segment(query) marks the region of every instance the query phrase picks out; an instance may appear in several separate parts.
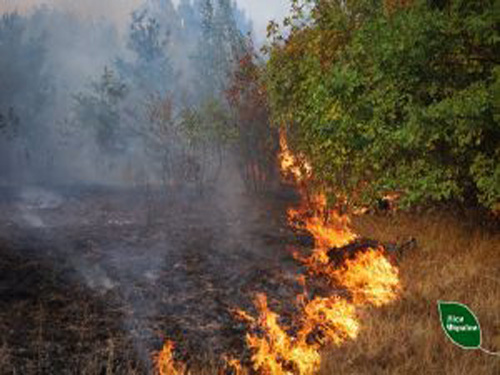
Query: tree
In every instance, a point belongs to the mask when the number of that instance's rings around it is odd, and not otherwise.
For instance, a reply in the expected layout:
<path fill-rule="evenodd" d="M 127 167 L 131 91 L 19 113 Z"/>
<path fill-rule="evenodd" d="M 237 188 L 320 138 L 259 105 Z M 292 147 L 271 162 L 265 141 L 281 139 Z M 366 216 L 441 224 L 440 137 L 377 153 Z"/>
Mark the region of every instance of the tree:
<path fill-rule="evenodd" d="M 2 135 L 0 151 L 0 176 L 12 179 L 25 177 L 17 174 L 26 172 L 28 166 L 42 162 L 42 158 L 32 158 L 33 153 L 37 152 L 45 143 L 47 138 L 47 122 L 53 89 L 50 76 L 44 68 L 46 60 L 46 34 L 35 35 L 30 32 L 31 20 L 14 13 L 1 15 L 0 21 L 0 135 Z"/>
<path fill-rule="evenodd" d="M 145 8 L 141 8 L 132 14 L 128 43 L 128 48 L 135 54 L 135 61 L 125 61 L 120 58 L 117 62 L 117 68 L 124 79 L 128 80 L 130 85 L 134 87 L 143 94 L 155 94 L 166 95 L 166 93 L 174 89 L 174 72 L 168 49 L 171 39 L 170 25 L 161 22 L 151 14 L 152 10 Z M 165 7 L 165 3 L 161 3 Z"/>
<path fill-rule="evenodd" d="M 76 125 L 83 130 L 90 131 L 100 151 L 105 155 L 112 155 L 123 151 L 126 145 L 124 134 L 120 131 L 122 130 L 121 105 L 127 94 L 128 90 L 126 86 L 116 75 L 110 68 L 106 67 L 99 80 L 92 82 L 88 90 L 75 96 L 75 117 Z"/>
<path fill-rule="evenodd" d="M 249 190 L 258 191 L 264 190 L 277 180 L 275 156 L 278 148 L 278 140 L 276 128 L 271 126 L 269 116 L 269 109 L 267 103 L 267 92 L 262 77 L 263 62 L 259 61 L 251 42 L 249 41 L 246 54 L 240 60 L 237 68 L 232 74 L 229 87 L 226 92 L 226 97 L 237 125 L 237 154 L 239 158 L 239 169 L 242 173 L 243 179 Z"/>
<path fill-rule="evenodd" d="M 217 101 L 206 102 L 198 107 L 186 107 L 176 114 L 172 98 L 155 97 L 149 101 L 146 109 L 147 119 L 141 128 L 137 129 L 137 134 L 143 137 L 152 163 L 159 168 L 160 175 L 165 186 L 174 187 L 194 187 L 200 192 L 214 185 L 219 177 L 228 147 L 234 138 L 234 126 L 227 110 Z"/>
<path fill-rule="evenodd" d="M 498 56 L 500 52 L 500 36 L 493 1 L 470 2 L 462 0 L 451 0 L 446 2 L 410 1 L 316 1 L 311 12 L 303 16 L 296 12 L 292 17 L 312 18 L 293 29 L 288 36 L 278 34 L 270 50 L 267 79 L 273 117 L 276 122 L 287 125 L 292 146 L 311 160 L 318 184 L 328 185 L 334 196 L 347 197 L 352 204 L 375 200 L 386 192 L 396 190 L 403 193 L 402 203 L 406 206 L 437 201 L 459 200 L 492 208 L 500 201 L 499 175 L 500 127 L 495 112 L 495 88 L 498 83 Z"/>
<path fill-rule="evenodd" d="M 200 4 L 200 9 L 202 22 L 201 33 L 199 38 L 197 52 L 194 58 L 195 65 L 202 88 L 201 93 L 201 101 L 208 100 L 212 97 L 216 97 L 222 95 L 226 87 L 230 73 L 236 66 L 244 51 L 244 40 L 236 24 L 234 13 L 234 8 L 228 0 L 219 0 L 214 4 L 212 0 L 202 0 Z"/>

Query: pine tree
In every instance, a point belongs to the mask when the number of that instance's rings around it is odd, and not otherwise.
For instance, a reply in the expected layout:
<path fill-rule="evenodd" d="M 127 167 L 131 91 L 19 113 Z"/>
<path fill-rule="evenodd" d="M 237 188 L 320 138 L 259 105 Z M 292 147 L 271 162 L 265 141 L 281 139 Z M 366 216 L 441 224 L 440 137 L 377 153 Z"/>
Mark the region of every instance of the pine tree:
<path fill-rule="evenodd" d="M 201 17 L 201 33 L 198 42 L 198 49 L 195 58 L 195 65 L 198 75 L 200 78 L 201 97 L 206 98 L 213 95 L 215 91 L 219 90 L 221 85 L 219 81 L 217 55 L 217 44 L 216 31 L 214 23 L 214 9 L 212 0 L 202 0 L 199 10 Z"/>
<path fill-rule="evenodd" d="M 159 12 L 146 8 L 141 8 L 133 13 L 130 27 L 128 47 L 135 55 L 135 61 L 129 62 L 122 60 L 118 60 L 116 65 L 122 77 L 128 80 L 131 85 L 144 93 L 164 95 L 173 89 L 174 85 L 174 75 L 172 63 L 168 52 L 171 38 L 168 25 L 163 24 L 153 14 Z M 163 0 L 160 5 L 165 9 L 169 9 Z"/>
<path fill-rule="evenodd" d="M 198 51 L 196 57 L 196 65 L 202 87 L 202 97 L 206 99 L 208 97 L 216 97 L 225 90 L 230 73 L 236 66 L 245 49 L 244 40 L 237 26 L 234 14 L 234 7 L 229 0 L 219 0 L 215 3 L 211 0 L 203 0 L 200 4 L 200 10 L 202 22 L 201 33 L 198 45 Z"/>
<path fill-rule="evenodd" d="M 109 67 L 105 67 L 100 79 L 92 83 L 88 91 L 80 94 L 76 95 L 75 118 L 77 125 L 92 132 L 95 137 L 96 143 L 100 150 L 107 153 L 113 153 L 119 151 L 123 148 L 122 138 L 119 134 L 121 125 L 120 105 L 127 95 L 128 90 L 126 86 Z"/>

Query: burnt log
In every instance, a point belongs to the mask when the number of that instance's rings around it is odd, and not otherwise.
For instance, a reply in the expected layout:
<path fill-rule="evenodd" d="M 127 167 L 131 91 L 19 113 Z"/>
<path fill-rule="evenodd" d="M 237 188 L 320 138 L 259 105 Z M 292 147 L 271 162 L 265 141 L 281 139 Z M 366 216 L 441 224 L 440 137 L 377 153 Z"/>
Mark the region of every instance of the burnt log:
<path fill-rule="evenodd" d="M 371 249 L 381 249 L 390 256 L 396 259 L 399 258 L 409 251 L 413 250 L 417 246 L 417 242 L 415 238 L 412 238 L 400 244 L 390 242 L 386 243 L 376 240 L 365 238 L 359 238 L 354 241 L 344 246 L 331 248 L 328 252 L 328 256 L 330 260 L 334 265 L 339 266 L 348 259 L 353 259 L 360 253 L 365 252 Z"/>

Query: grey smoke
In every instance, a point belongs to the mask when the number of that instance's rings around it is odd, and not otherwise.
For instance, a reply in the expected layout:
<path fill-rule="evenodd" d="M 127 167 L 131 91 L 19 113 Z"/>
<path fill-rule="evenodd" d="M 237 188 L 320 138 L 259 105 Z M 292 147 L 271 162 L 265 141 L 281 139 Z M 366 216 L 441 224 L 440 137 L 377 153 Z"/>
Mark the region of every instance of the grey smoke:
<path fill-rule="evenodd" d="M 235 150 L 220 143 L 216 136 L 206 136 L 196 142 L 179 129 L 179 119 L 186 110 L 204 126 L 210 128 L 211 120 L 203 116 L 202 108 L 224 109 L 222 87 L 242 48 L 242 37 L 253 25 L 241 9 L 231 8 L 233 16 L 208 44 L 204 39 L 200 9 L 204 1 L 181 0 L 177 9 L 168 0 L 128 1 L 124 4 L 118 1 L 80 1 L 60 0 L 55 7 L 25 8 L 35 3 L 19 2 L 20 13 L 4 14 L 0 20 L 0 199 L 4 191 L 14 191 L 15 211 L 9 213 L 11 221 L 24 230 L 53 240 L 57 244 L 46 252 L 59 252 L 72 267 L 79 282 L 101 295 L 114 292 L 133 306 L 134 312 L 123 325 L 132 332 L 145 332 L 142 321 L 156 313 L 156 295 L 141 294 L 136 285 L 153 285 L 159 280 L 163 267 L 175 268 L 182 274 L 184 243 L 165 230 L 172 217 L 163 218 L 162 213 L 169 212 L 171 201 L 180 201 L 187 209 L 197 213 L 201 232 L 213 233 L 213 247 L 219 249 L 240 249 L 254 237 L 243 218 L 250 219 L 246 209 L 249 205 Z M 125 233 L 122 237 L 96 244 L 79 237 L 100 232 Z M 212 0 L 220 7 L 213 13 L 217 22 L 228 20 L 220 9 L 231 4 L 226 0 Z M 203 193 L 208 204 L 198 214 L 196 205 Z M 169 101 L 173 104 L 170 117 L 162 113 Z M 81 253 L 75 246 L 75 237 L 83 244 Z M 212 221 L 215 210 L 223 224 Z M 139 193 L 121 201 L 128 191 Z M 87 202 L 82 192 L 95 194 Z M 137 340 L 138 352 L 148 353 Z M 264 248 L 258 240 L 253 239 L 256 248 Z M 152 240 L 144 245 L 141 236 Z M 259 7 L 263 19 L 267 10 Z M 150 233 L 151 224 L 156 224 L 156 230 Z M 225 126 L 235 126 L 227 118 Z"/>

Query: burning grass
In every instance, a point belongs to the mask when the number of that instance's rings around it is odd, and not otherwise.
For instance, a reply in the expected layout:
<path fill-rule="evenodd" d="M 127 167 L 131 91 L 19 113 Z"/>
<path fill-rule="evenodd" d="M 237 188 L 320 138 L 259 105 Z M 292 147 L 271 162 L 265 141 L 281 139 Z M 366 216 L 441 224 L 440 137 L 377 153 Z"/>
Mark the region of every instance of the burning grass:
<path fill-rule="evenodd" d="M 28 227 L 16 206 L 23 202 L 5 201 L 0 214 L 0 368 L 0 374 L 82 373 L 89 374 L 151 374 L 154 368 L 152 355 L 160 350 L 168 338 L 175 342 L 175 347 L 163 352 L 165 359 L 169 353 L 177 371 L 188 370 L 191 374 L 206 373 L 224 364 L 224 355 L 239 359 L 245 354 L 245 331 L 230 314 L 230 307 L 238 306 L 251 309 L 255 290 L 265 291 L 273 300 L 292 301 L 300 290 L 293 278 L 299 268 L 288 253 L 281 251 L 294 236 L 283 223 L 283 206 L 273 198 L 273 203 L 260 207 L 252 201 L 242 205 L 241 211 L 229 212 L 220 208 L 214 197 L 208 202 L 200 197 L 197 202 L 165 201 L 163 196 L 144 197 L 144 191 L 113 191 L 108 194 L 86 190 L 84 195 L 70 195 L 57 207 L 49 210 L 33 207 L 28 211 L 47 224 L 43 227 Z M 152 200 L 157 213 L 149 219 L 146 198 Z"/>
<path fill-rule="evenodd" d="M 285 250 L 292 242 L 283 219 L 274 221 L 246 207 L 234 217 L 212 205 L 201 212 L 171 205 L 147 225 L 124 218 L 139 218 L 140 207 L 95 210 L 94 196 L 76 213 L 92 225 L 74 223 L 57 232 L 38 227 L 29 231 L 7 221 L 0 245 L 0 332 L 4 341 L 0 347 L 0 366 L 6 374 L 61 373 L 74 368 L 76 373 L 97 374 L 219 375 L 224 374 L 303 375 L 340 373 L 345 374 L 495 373 L 499 371 L 497 359 L 475 352 L 465 352 L 449 343 L 440 329 L 436 305 L 437 299 L 461 301 L 477 311 L 484 333 L 484 347 L 498 351 L 500 345 L 499 316 L 499 235 L 454 217 L 426 214 L 355 217 L 352 221 L 327 207 L 324 194 L 309 195 L 299 189 L 303 200 L 288 211 L 288 224 L 297 230 L 309 232 L 314 239 L 314 246 L 296 246 L 293 258 Z M 367 238 L 378 238 L 382 243 L 399 242 L 411 236 L 418 238 L 419 248 L 400 259 L 372 240 L 348 252 L 345 245 Z M 35 211 L 48 223 L 77 210 L 71 204 L 49 213 Z M 311 171 L 301 168 L 290 170 L 303 187 Z M 87 285 L 74 278 L 76 268 Z M 207 217 L 218 224 L 207 225 Z M 272 205 L 264 204 L 266 213 Z"/>
<path fill-rule="evenodd" d="M 351 259 L 347 259 L 343 268 L 337 270 L 329 255 L 337 248 L 348 244 L 355 240 L 357 236 L 350 228 L 348 218 L 329 208 L 324 194 L 309 194 L 307 186 L 313 172 L 306 160 L 294 155 L 288 147 L 284 133 L 282 130 L 280 136 L 281 153 L 280 158 L 282 175 L 297 185 L 301 198 L 300 207 L 288 209 L 289 224 L 293 227 L 307 231 L 314 239 L 314 248 L 310 256 L 303 256 L 297 251 L 294 256 L 307 270 L 307 274 L 296 279 L 305 288 L 304 293 L 297 296 L 298 308 L 292 318 L 290 327 L 280 323 L 281 316 L 269 308 L 266 294 L 258 294 L 255 301 L 258 317 L 254 318 L 242 311 L 237 311 L 236 315 L 249 323 L 250 331 L 246 337 L 246 343 L 251 352 L 252 369 L 261 375 L 287 375 L 291 374 L 308 375 L 317 374 L 321 364 L 320 350 L 327 344 L 340 345 L 357 337 L 360 326 L 357 309 L 366 304 L 381 306 L 396 300 L 399 286 L 398 269 L 389 262 L 384 248 L 370 249 L 352 255 Z M 330 290 L 327 296 L 308 295 L 306 288 L 318 278 L 325 278 Z M 337 292 L 339 287 L 345 289 L 352 298 L 341 297 Z"/>
<path fill-rule="evenodd" d="M 461 216 L 449 214 L 401 214 L 389 216 L 362 216 L 353 218 L 351 226 L 359 235 L 377 238 L 384 242 L 398 241 L 413 236 L 418 239 L 418 248 L 408 253 L 398 262 L 400 287 L 395 289 L 394 275 L 386 272 L 387 259 L 375 250 L 360 252 L 357 261 L 349 260 L 335 270 L 350 290 L 364 290 L 360 295 L 351 292 L 352 300 L 331 296 L 313 296 L 309 290 L 298 291 L 297 311 L 302 311 L 295 320 L 282 312 L 288 309 L 276 303 L 280 293 L 257 297 L 256 306 L 245 306 L 248 313 L 240 318 L 258 329 L 248 330 L 246 338 L 243 330 L 227 331 L 226 335 L 243 340 L 248 352 L 237 350 L 223 363 L 218 353 L 208 354 L 202 362 L 189 361 L 189 367 L 184 367 L 186 351 L 203 342 L 204 336 L 196 336 L 180 324 L 178 334 L 170 328 L 172 320 L 157 326 L 156 331 L 164 337 L 166 332 L 176 339 L 176 347 L 168 346 L 163 353 L 175 370 L 193 375 L 250 374 L 253 365 L 270 366 L 268 359 L 273 359 L 275 367 L 266 367 L 269 374 L 316 371 L 321 375 L 340 374 L 411 374 L 432 373 L 455 374 L 494 374 L 500 371 L 498 359 L 476 351 L 465 351 L 452 345 L 441 331 L 436 306 L 437 299 L 460 301 L 467 304 L 477 313 L 483 332 L 484 347 L 500 351 L 500 282 L 498 278 L 500 259 L 500 234 L 482 229 L 477 222 L 470 223 Z M 57 263 L 64 269 L 52 270 L 53 262 L 45 262 L 36 258 L 42 249 L 34 248 L 31 254 L 25 250 L 2 253 L 2 279 L 4 283 L 17 275 L 23 281 L 4 291 L 0 322 L 2 337 L 0 344 L 0 374 L 60 373 L 64 369 L 76 369 L 69 373 L 101 374 L 145 374 L 149 371 L 139 363 L 134 345 L 118 323 L 131 313 L 108 293 L 100 296 L 94 295 L 77 283 L 61 280 L 67 266 L 60 258 Z M 349 277 L 349 269 L 358 264 L 374 264 L 374 272 L 393 276 L 380 280 L 369 278 L 374 284 L 366 285 L 365 278 Z M 385 296 L 380 290 L 391 292 L 386 297 L 392 300 L 392 293 L 397 292 L 400 298 L 382 307 L 372 295 Z M 248 279 L 249 293 L 257 290 L 272 291 Z M 274 275 L 258 273 L 258 280 L 273 281 Z M 252 362 L 239 362 L 246 355 L 255 357 Z M 157 340 L 146 355 L 162 346 Z M 291 353 L 287 361 L 283 361 L 283 353 Z M 235 319 L 228 318 L 227 324 L 237 324 Z M 183 339 L 192 340 L 189 347 Z M 160 280 L 167 283 L 170 276 Z"/>
<path fill-rule="evenodd" d="M 366 252 L 361 253 L 353 260 L 347 259 L 344 267 L 339 270 L 333 271 L 333 276 L 337 281 L 351 292 L 352 300 L 355 305 L 371 304 L 378 307 L 385 305 L 397 299 L 400 288 L 400 283 L 399 272 L 383 254 L 384 249 L 371 249 Z"/>
<path fill-rule="evenodd" d="M 308 231 L 314 238 L 314 250 L 306 257 L 297 251 L 294 258 L 303 264 L 308 273 L 297 280 L 304 288 L 304 293 L 297 295 L 297 310 L 291 319 L 286 319 L 270 307 L 266 294 L 257 294 L 255 301 L 256 317 L 242 310 L 236 310 L 234 315 L 249 325 L 246 342 L 251 352 L 250 366 L 256 373 L 268 375 L 311 374 L 341 374 L 499 373 L 499 361 L 482 353 L 463 351 L 449 343 L 440 328 L 436 305 L 438 299 L 462 301 L 478 312 L 484 332 L 490 335 L 484 342 L 487 347 L 498 350 L 500 345 L 499 324 L 499 235 L 486 231 L 475 223 L 470 227 L 455 218 L 428 214 L 408 215 L 400 214 L 387 217 L 363 216 L 356 218 L 353 227 L 348 219 L 327 208 L 325 196 L 319 194 L 311 196 L 301 189 L 302 205 L 287 212 L 291 226 Z M 331 252 L 359 238 L 356 233 L 363 237 L 379 238 L 382 242 L 393 243 L 411 237 L 417 237 L 420 247 L 403 259 L 388 255 L 384 248 L 376 247 L 366 249 L 346 258 L 340 265 L 332 261 Z M 297 158 L 289 151 L 283 132 L 280 139 L 282 148 L 281 165 L 285 176 L 289 176 L 304 187 L 312 171 L 299 165 Z M 308 296 L 307 285 L 318 279 L 324 279 L 333 293 L 338 286 L 348 291 L 349 298 L 334 293 L 328 296 Z M 232 360 L 232 365 L 235 373 L 247 372 L 238 360 Z"/>
<path fill-rule="evenodd" d="M 318 358 L 314 350 L 304 354 L 300 358 L 311 358 L 310 363 L 320 366 L 318 375 L 345 374 L 464 374 L 496 374 L 500 372 L 500 362 L 495 358 L 478 351 L 463 350 L 450 343 L 441 330 L 436 304 L 438 299 L 453 300 L 468 304 L 478 315 L 483 333 L 484 346 L 495 351 L 500 351 L 500 238 L 498 231 L 490 231 L 451 212 L 438 214 L 432 213 L 409 214 L 401 213 L 389 216 L 364 216 L 353 219 L 353 225 L 360 235 L 370 235 L 388 242 L 412 236 L 418 237 L 419 246 L 415 251 L 406 255 L 399 263 L 401 282 L 400 299 L 384 307 L 375 307 L 377 303 L 357 309 L 357 319 L 351 322 L 359 325 L 355 340 L 343 340 L 340 346 L 331 342 Z M 250 336 L 250 343 L 262 350 L 255 352 L 254 364 L 273 363 L 275 367 L 267 367 L 267 374 L 286 374 L 276 360 L 277 356 L 270 354 L 271 346 L 277 346 L 272 353 L 288 350 L 295 344 L 278 323 L 279 318 L 268 306 L 264 296 L 259 296 L 260 312 L 259 319 L 267 331 L 263 339 Z M 321 300 L 309 304 L 309 322 L 316 314 L 313 306 Z M 206 370 L 200 373 L 213 375 L 220 374 L 220 369 Z M 249 373 L 248 369 L 239 367 L 238 375 Z M 270 332 L 274 332 L 275 340 L 265 341 Z M 321 311 L 322 321 L 326 310 L 322 307 Z M 272 358 L 271 363 L 261 358 Z M 336 306 L 335 312 L 343 311 Z M 266 345 L 257 345 L 264 340 Z M 293 369 L 293 362 L 288 368 Z"/>
<path fill-rule="evenodd" d="M 467 351 L 454 346 L 441 331 L 437 309 L 437 300 L 459 301 L 468 305 L 477 313 L 483 333 L 484 347 L 496 351 L 500 350 L 500 253 L 500 234 L 482 228 L 478 223 L 451 213 L 434 213 L 408 214 L 400 213 L 392 216 L 365 216 L 357 218 L 353 221 L 354 226 L 361 235 L 368 235 L 387 241 L 414 236 L 418 239 L 419 246 L 414 252 L 407 255 L 400 263 L 400 273 L 402 282 L 401 299 L 395 303 L 378 309 L 368 308 L 363 312 L 360 332 L 356 341 L 347 343 L 341 347 L 330 350 L 325 354 L 321 374 L 325 375 L 334 373 L 349 374 L 494 374 L 500 372 L 500 363 L 498 359 L 477 351 Z"/>
<path fill-rule="evenodd" d="M 491 311 L 498 311 L 498 269 L 490 269 L 489 283 L 494 283 L 491 289 L 476 290 L 482 283 L 477 277 L 484 277 L 482 265 L 487 266 L 490 259 L 498 259 L 499 236 L 488 237 L 489 248 L 486 253 L 478 257 L 484 249 L 471 249 L 471 243 L 465 243 L 466 234 L 471 232 L 458 223 L 453 223 L 457 233 L 446 232 L 457 242 L 462 239 L 460 246 L 452 246 L 441 237 L 439 242 L 431 238 L 437 233 L 424 229 L 414 231 L 413 220 L 406 224 L 396 222 L 388 223 L 392 236 L 377 231 L 373 227 L 378 221 L 358 220 L 361 234 L 392 242 L 396 239 L 414 236 L 425 238 L 422 250 L 434 243 L 432 254 L 422 252 L 419 258 L 410 258 L 404 263 L 405 282 L 402 289 L 398 267 L 392 264 L 384 248 L 372 248 L 347 259 L 339 270 L 331 261 L 330 252 L 357 239 L 356 231 L 351 230 L 348 219 L 327 208 L 325 196 L 321 194 L 311 196 L 306 192 L 307 180 L 313 173 L 308 165 L 290 152 L 283 131 L 280 135 L 282 173 L 299 184 L 302 197 L 301 207 L 288 211 L 290 225 L 309 231 L 314 238 L 315 248 L 310 256 L 304 257 L 297 253 L 295 257 L 306 266 L 309 275 L 301 280 L 305 287 L 309 279 L 316 277 L 326 278 L 329 286 L 342 285 L 352 297 L 348 300 L 337 295 L 309 300 L 306 292 L 297 298 L 301 306 L 298 312 L 299 327 L 294 330 L 279 324 L 280 316 L 268 308 L 266 295 L 258 295 L 256 305 L 259 315 L 257 319 L 249 318 L 255 333 L 247 333 L 247 345 L 252 351 L 253 370 L 266 375 L 302 374 L 316 374 L 321 365 L 323 374 L 336 372 L 345 373 L 433 373 L 445 363 L 434 353 L 446 351 L 435 308 L 438 299 L 464 301 L 471 291 L 490 303 Z M 455 365 L 454 357 L 444 368 L 443 373 L 458 373 L 464 369 L 463 363 Z M 499 362 L 491 361 L 482 368 L 484 361 L 466 371 L 482 369 L 494 372 Z M 324 344 L 336 347 L 324 363 L 319 353 Z M 406 359 L 419 351 L 411 344 L 418 344 L 425 355 L 412 361 Z M 355 360 L 342 360 L 346 354 L 360 357 L 361 369 L 354 366 Z M 447 289 L 461 288 L 461 295 L 448 295 Z M 386 358 L 385 364 L 372 359 L 366 360 L 368 355 Z M 436 222 L 441 231 L 451 225 Z M 378 313 L 369 306 L 386 307 Z M 498 337 L 498 323 L 495 330 L 492 326 L 493 337 Z M 397 232 L 405 227 L 410 230 L 405 234 Z M 358 335 L 366 341 L 358 346 Z M 461 279 L 452 286 L 452 282 L 459 274 Z M 396 312 L 394 317 L 386 313 L 392 309 Z M 434 345 L 436 350 L 429 352 L 429 344 Z M 451 247 L 454 257 L 448 260 Z M 395 303 L 403 289 L 402 299 Z M 429 265 L 427 257 L 434 258 Z M 408 339 L 406 345 L 400 338 Z M 449 274 L 443 274 L 443 270 L 448 270 Z"/>
<path fill-rule="evenodd" d="M 173 352 L 175 345 L 171 340 L 167 340 L 162 349 L 155 358 L 156 372 L 159 375 L 179 375 L 185 372 L 185 368 L 184 364 L 175 361 Z"/>

